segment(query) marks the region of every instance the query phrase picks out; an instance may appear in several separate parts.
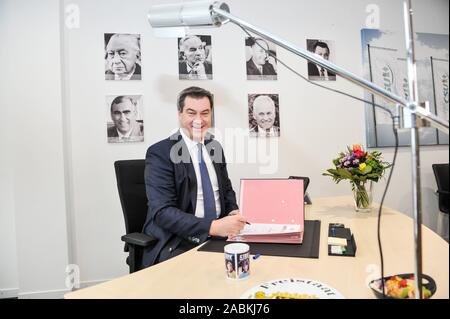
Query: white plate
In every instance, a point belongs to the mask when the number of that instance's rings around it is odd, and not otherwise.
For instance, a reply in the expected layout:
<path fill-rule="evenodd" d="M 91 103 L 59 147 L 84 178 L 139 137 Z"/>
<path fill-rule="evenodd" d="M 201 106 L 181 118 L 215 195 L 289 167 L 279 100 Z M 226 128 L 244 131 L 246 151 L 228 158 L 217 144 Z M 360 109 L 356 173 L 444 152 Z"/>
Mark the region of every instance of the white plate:
<path fill-rule="evenodd" d="M 280 279 L 264 283 L 245 292 L 241 297 L 241 299 L 256 299 L 255 294 L 258 292 L 263 292 L 266 297 L 271 296 L 276 293 L 285 294 L 290 294 L 284 297 L 293 298 L 297 297 L 325 299 L 344 299 L 343 295 L 335 289 L 323 283 L 316 281 L 307 279 L 295 278 L 291 278 L 287 279 Z"/>

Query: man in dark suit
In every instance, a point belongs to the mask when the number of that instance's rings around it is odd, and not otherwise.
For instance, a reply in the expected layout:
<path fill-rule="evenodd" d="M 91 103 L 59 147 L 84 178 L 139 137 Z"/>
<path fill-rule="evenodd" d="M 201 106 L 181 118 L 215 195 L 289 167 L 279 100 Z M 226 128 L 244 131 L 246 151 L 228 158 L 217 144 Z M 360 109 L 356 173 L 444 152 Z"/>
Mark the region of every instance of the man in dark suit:
<path fill-rule="evenodd" d="M 199 36 L 192 35 L 181 39 L 179 45 L 180 55 L 183 61 L 179 62 L 179 78 L 182 79 L 201 80 L 212 79 L 212 64 L 206 60 L 206 51 L 205 49 L 206 43 L 201 40 Z"/>
<path fill-rule="evenodd" d="M 129 34 L 115 34 L 111 36 L 106 47 L 106 63 L 105 80 L 141 80 L 141 67 L 138 63 L 140 60 L 140 40 L 139 35 Z"/>
<path fill-rule="evenodd" d="M 248 38 L 245 44 L 251 48 L 252 56 L 247 62 L 247 74 L 249 79 L 259 78 L 263 78 L 265 76 L 276 79 L 277 74 L 273 65 L 268 61 L 269 57 L 268 53 L 269 47 L 267 42 L 260 38 L 255 39 L 253 38 Z"/>
<path fill-rule="evenodd" d="M 308 62 L 308 74 L 310 79 L 331 80 L 336 80 L 336 75 L 332 72 L 322 67 L 311 62 Z M 312 53 L 313 52 L 326 60 L 329 60 L 330 51 L 329 47 L 326 43 L 321 41 L 317 41 L 314 45 Z"/>
<path fill-rule="evenodd" d="M 227 237 L 237 235 L 244 227 L 246 220 L 239 213 L 234 191 L 228 176 L 226 164 L 221 145 L 216 141 L 207 132 L 211 125 L 213 102 L 212 93 L 197 87 L 191 87 L 181 92 L 178 99 L 178 111 L 180 126 L 180 130 L 169 138 L 152 145 L 148 150 L 146 156 L 145 181 L 149 207 L 146 221 L 144 225 L 143 232 L 156 238 L 158 242 L 144 251 L 142 268 L 144 268 L 171 258 L 191 249 L 207 240 L 209 236 Z"/>

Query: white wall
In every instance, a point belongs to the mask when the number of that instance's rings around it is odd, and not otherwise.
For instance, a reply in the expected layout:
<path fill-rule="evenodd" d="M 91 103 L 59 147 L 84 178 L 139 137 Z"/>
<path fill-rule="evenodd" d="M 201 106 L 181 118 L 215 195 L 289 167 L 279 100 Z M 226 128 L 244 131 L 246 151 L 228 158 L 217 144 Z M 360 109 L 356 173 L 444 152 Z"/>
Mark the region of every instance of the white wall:
<path fill-rule="evenodd" d="M 19 298 L 48 297 L 61 297 L 65 289 L 65 270 L 68 263 L 68 250 L 65 195 L 62 133 L 61 80 L 60 55 L 59 1 L 55 0 L 39 1 L 39 4 L 23 0 L 1 1 L 0 19 L 2 22 L 1 37 L 6 45 L 2 46 L 1 57 L 3 75 L 0 80 L 2 90 L 1 99 L 1 111 L 6 110 L 6 129 L 2 130 L 2 136 L 7 136 L 6 161 L 6 173 L 2 170 L 2 176 L 7 176 L 4 183 L 2 177 L 2 203 L 5 195 L 6 203 L 1 205 L 1 219 L 7 222 L 0 225 L 2 235 L 6 231 L 9 248 L 2 242 L 1 260 L 1 289 L 18 288 Z M 3 262 L 11 261 L 4 272 Z"/>
<path fill-rule="evenodd" d="M 350 186 L 344 183 L 337 185 L 320 174 L 331 165 L 331 159 L 348 144 L 365 141 L 364 109 L 359 102 L 311 86 L 279 65 L 279 80 L 275 82 L 246 81 L 244 35 L 236 26 L 229 25 L 219 29 L 202 29 L 195 33 L 213 35 L 214 80 L 203 82 L 178 81 L 177 50 L 176 39 L 155 39 L 145 15 L 152 4 L 176 2 L 172 0 L 159 1 L 137 0 L 126 2 L 115 0 L 68 0 L 64 3 L 78 5 L 80 16 L 79 28 L 65 28 L 63 47 L 63 111 L 58 103 L 60 96 L 57 63 L 51 63 L 50 72 L 43 75 L 45 82 L 10 71 L 14 81 L 9 85 L 21 94 L 7 93 L 6 100 L 26 109 L 25 125 L 27 134 L 21 134 L 13 148 L 16 155 L 13 159 L 16 187 L 6 182 L 0 185 L 9 190 L 9 204 L 4 204 L 10 212 L 15 209 L 19 263 L 19 278 L 24 270 L 22 261 L 34 257 L 31 246 L 25 251 L 24 242 L 25 233 L 37 221 L 32 218 L 29 225 L 25 215 L 31 206 L 47 210 L 38 224 L 56 223 L 54 238 L 65 238 L 61 225 L 66 222 L 62 213 L 68 212 L 69 239 L 59 255 L 58 265 L 68 253 L 80 267 L 82 283 L 87 284 L 116 277 L 127 273 L 121 236 L 124 232 L 123 217 L 117 192 L 113 166 L 114 160 L 143 158 L 148 146 L 168 136 L 177 125 L 175 101 L 178 91 L 192 84 L 200 85 L 214 92 L 216 101 L 216 127 L 220 130 L 230 127 L 247 128 L 247 93 L 280 93 L 281 137 L 279 141 L 278 168 L 272 176 L 307 175 L 311 177 L 310 193 L 313 198 L 321 196 L 350 195 Z M 402 32 L 402 1 L 332 0 L 311 1 L 283 0 L 274 3 L 251 0 L 243 1 L 227 0 L 234 14 L 304 47 L 306 38 L 321 38 L 334 40 L 336 44 L 336 64 L 362 75 L 360 29 L 365 27 L 366 5 L 376 2 L 381 10 L 381 28 Z M 106 138 L 105 94 L 144 94 L 145 143 L 128 145 L 108 145 Z M 143 81 L 117 83 L 103 80 L 103 34 L 112 32 L 141 33 L 143 40 Z M 26 31 L 32 25 L 21 18 L 14 27 L 21 31 L 21 40 L 9 38 L 18 49 L 33 42 L 36 27 L 40 28 L 53 39 L 45 44 L 46 51 L 39 56 L 46 64 L 59 59 L 57 27 L 54 23 L 54 1 L 47 0 L 47 4 L 37 10 L 47 19 L 34 25 L 34 32 Z M 436 162 L 448 162 L 448 146 L 422 147 L 422 168 L 425 224 L 435 229 L 437 210 L 436 200 L 432 192 L 436 188 L 430 165 Z M 448 1 L 442 0 L 414 1 L 416 31 L 448 34 Z M 411 209 L 410 160 L 408 148 L 402 148 L 387 201 L 388 205 L 409 215 Z M 261 164 L 233 163 L 234 149 L 228 148 L 229 174 L 237 192 L 240 177 L 257 177 Z M 279 49 L 278 56 L 303 74 L 307 72 L 305 61 Z M 336 83 L 325 84 L 362 97 L 364 91 L 339 78 Z M 39 143 L 29 135 L 39 125 L 31 119 L 33 115 L 43 120 L 38 132 L 53 132 L 52 140 L 44 139 Z M 53 90 L 45 114 L 38 95 L 50 85 Z M 23 17 L 23 1 L 5 1 L 16 10 L 10 14 Z M 41 149 L 46 149 L 52 160 L 41 161 L 37 154 L 43 154 Z M 45 185 L 27 185 L 29 174 Z M 393 149 L 382 149 L 387 160 L 391 160 Z M 36 169 L 27 168 L 27 158 L 32 158 Z M 24 193 L 30 200 L 24 203 L 17 201 Z M 384 186 L 380 183 L 376 187 L 378 199 Z M 14 256 L 12 248 L 0 256 Z M 32 74 L 36 74 L 37 65 L 31 65 Z M 36 205 L 34 199 L 48 199 Z M 15 216 L 9 213 L 9 225 Z M 11 203 L 11 189 L 16 192 Z M 15 276 L 11 268 L 8 278 Z M 24 55 L 21 61 L 30 61 Z M 41 290 L 50 289 L 41 284 Z M 0 225 L 0 232 L 7 226 Z"/>
<path fill-rule="evenodd" d="M 10 119 L 4 125 L 0 125 L 0 224 L 0 298 L 15 297 L 18 292 L 18 284 L 17 261 L 14 204 L 14 179 L 12 167 L 13 167 L 13 154 L 7 150 L 12 150 L 13 144 L 13 134 L 10 134 L 13 127 L 13 121 L 14 109 L 10 107 L 6 107 L 6 94 L 11 90 L 10 82 L 0 80 L 0 109 L 4 119 Z M 0 38 L 4 39 L 6 44 L 12 41 L 12 34 L 5 32 L 10 25 L 12 17 L 6 15 L 8 2 L 0 1 Z M 13 52 L 6 50 L 0 50 L 0 61 L 8 61 Z M 12 75 L 14 67 L 12 63 L 5 63 L 8 75 Z"/>

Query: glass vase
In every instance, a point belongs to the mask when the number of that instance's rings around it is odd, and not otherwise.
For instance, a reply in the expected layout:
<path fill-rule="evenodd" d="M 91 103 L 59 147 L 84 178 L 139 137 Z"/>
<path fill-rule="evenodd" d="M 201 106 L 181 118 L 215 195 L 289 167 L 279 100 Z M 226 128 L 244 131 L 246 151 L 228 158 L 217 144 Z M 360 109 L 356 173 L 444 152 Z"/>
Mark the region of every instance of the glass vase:
<path fill-rule="evenodd" d="M 353 195 L 355 206 L 355 210 L 358 212 L 370 212 L 372 208 L 372 200 L 373 198 L 372 193 L 372 189 L 373 185 L 372 181 L 368 181 L 366 182 L 357 184 L 353 184 Z"/>

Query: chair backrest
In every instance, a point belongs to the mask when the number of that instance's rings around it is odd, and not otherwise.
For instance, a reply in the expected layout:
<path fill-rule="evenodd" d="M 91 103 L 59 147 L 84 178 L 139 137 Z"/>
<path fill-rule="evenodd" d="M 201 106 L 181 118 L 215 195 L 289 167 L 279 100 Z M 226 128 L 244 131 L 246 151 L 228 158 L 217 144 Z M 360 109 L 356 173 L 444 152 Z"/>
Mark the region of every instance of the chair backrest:
<path fill-rule="evenodd" d="M 310 182 L 310 178 L 309 177 L 297 176 L 289 176 L 289 179 L 302 179 L 304 182 L 304 194 L 306 194 L 307 190 L 308 187 Z"/>
<path fill-rule="evenodd" d="M 436 180 L 437 185 L 439 191 L 449 191 L 449 164 L 447 163 L 445 164 L 433 164 L 432 166 Z"/>
<path fill-rule="evenodd" d="M 114 163 L 116 175 L 118 190 L 124 216 L 126 231 L 127 234 L 137 232 L 141 233 L 147 214 L 147 201 L 144 176 L 145 164 L 145 159 L 140 160 L 129 160 L 117 161 Z"/>
<path fill-rule="evenodd" d="M 433 164 L 432 166 L 436 180 L 438 188 L 439 196 L 439 208 L 442 213 L 449 214 L 449 193 L 448 195 L 449 189 L 449 164 L 447 163 L 445 164 Z"/>

